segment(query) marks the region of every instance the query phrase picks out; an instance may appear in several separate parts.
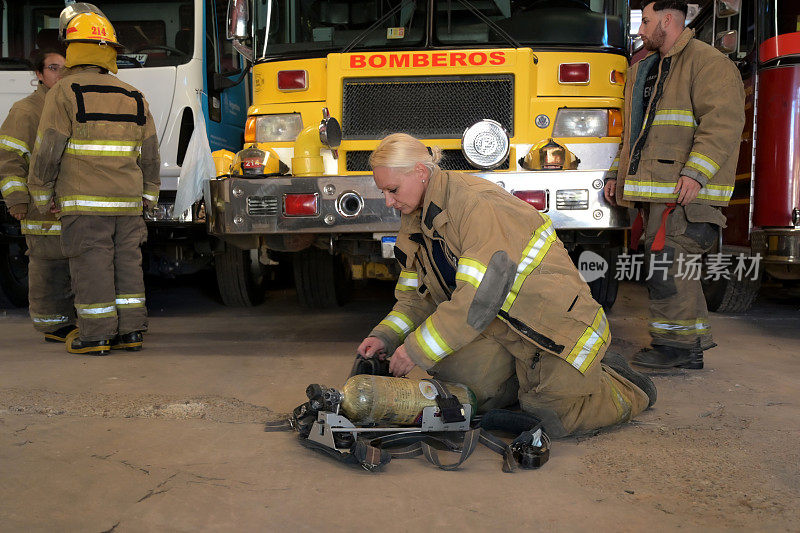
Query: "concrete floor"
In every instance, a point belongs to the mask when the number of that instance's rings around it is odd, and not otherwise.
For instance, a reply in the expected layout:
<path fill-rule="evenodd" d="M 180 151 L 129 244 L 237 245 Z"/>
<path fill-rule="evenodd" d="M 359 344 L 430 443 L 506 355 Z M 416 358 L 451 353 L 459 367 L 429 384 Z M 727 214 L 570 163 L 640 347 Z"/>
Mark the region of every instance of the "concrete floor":
<path fill-rule="evenodd" d="M 156 281 L 147 288 L 152 323 L 144 351 L 101 358 L 70 356 L 61 345 L 44 343 L 32 329 L 24 310 L 0 308 L 0 531 L 260 531 L 361 530 L 418 531 L 445 528 L 470 531 L 538 529 L 549 530 L 800 530 L 800 301 L 762 299 L 747 316 L 711 316 L 718 348 L 708 352 L 706 370 L 655 373 L 659 402 L 630 425 L 585 438 L 554 441 L 550 460 L 541 470 L 503 474 L 499 457 L 481 447 L 459 472 L 441 472 L 421 459 L 392 461 L 380 474 L 349 468 L 299 446 L 293 433 L 264 433 L 264 425 L 302 402 L 309 382 L 340 386 L 348 373 L 357 344 L 392 305 L 391 286 L 374 284 L 359 290 L 354 301 L 337 311 L 311 312 L 298 307 L 291 289 L 272 291 L 266 304 L 252 309 L 226 309 L 213 299 L 212 279 L 200 278 L 172 286 Z M 646 291 L 640 285 L 624 285 L 610 320 L 618 349 L 629 356 L 646 343 Z"/>

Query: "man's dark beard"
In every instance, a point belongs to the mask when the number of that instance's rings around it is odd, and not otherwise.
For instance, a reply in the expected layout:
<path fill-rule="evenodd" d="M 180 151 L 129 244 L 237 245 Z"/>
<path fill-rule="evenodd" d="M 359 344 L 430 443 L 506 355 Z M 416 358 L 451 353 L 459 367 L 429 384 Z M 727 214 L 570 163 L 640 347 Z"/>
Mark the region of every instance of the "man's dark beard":
<path fill-rule="evenodd" d="M 666 33 L 659 24 L 656 28 L 653 33 L 652 39 L 643 38 L 644 47 L 649 51 L 654 51 L 659 50 L 664 43 L 666 38 Z"/>

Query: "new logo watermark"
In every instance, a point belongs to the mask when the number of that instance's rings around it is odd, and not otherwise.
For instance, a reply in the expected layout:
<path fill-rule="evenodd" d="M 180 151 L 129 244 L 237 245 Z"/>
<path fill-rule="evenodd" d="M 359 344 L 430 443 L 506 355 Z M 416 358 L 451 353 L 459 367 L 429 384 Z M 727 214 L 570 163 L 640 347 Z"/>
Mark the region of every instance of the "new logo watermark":
<path fill-rule="evenodd" d="M 658 275 L 664 280 L 669 277 L 693 280 L 709 280 L 716 281 L 721 279 L 742 281 L 746 279 L 756 280 L 759 276 L 760 254 L 750 255 L 741 254 L 735 255 L 718 253 L 708 254 L 680 254 L 674 259 L 666 254 L 652 254 L 648 259 L 646 254 L 631 254 L 623 253 L 617 257 L 614 270 L 614 279 L 621 280 L 652 279 Z M 590 283 L 605 276 L 609 269 L 608 261 L 597 253 L 587 250 L 580 254 L 577 265 L 578 270 L 585 282 Z"/>
<path fill-rule="evenodd" d="M 603 277 L 609 269 L 608 262 L 601 256 L 594 252 L 586 250 L 582 252 L 578 259 L 578 268 L 579 272 L 586 283 L 590 283 Z"/>

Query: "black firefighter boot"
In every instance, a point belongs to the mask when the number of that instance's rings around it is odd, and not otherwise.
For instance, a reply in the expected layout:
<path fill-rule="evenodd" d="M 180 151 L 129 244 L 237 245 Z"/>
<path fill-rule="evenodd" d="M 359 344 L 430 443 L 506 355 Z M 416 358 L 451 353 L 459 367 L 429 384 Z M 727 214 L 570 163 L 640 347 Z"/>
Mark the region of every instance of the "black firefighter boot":
<path fill-rule="evenodd" d="M 631 382 L 645 393 L 649 398 L 648 408 L 652 407 L 655 403 L 657 398 L 657 390 L 655 385 L 649 377 L 631 368 L 623 355 L 608 350 L 602 360 L 602 363 L 616 371 L 621 376 Z"/>
<path fill-rule="evenodd" d="M 65 342 L 69 334 L 78 329 L 76 325 L 68 325 L 60 328 L 54 331 L 45 333 L 44 336 L 44 340 L 48 342 L 61 343 Z"/>
<path fill-rule="evenodd" d="M 632 361 L 634 365 L 655 369 L 686 368 L 694 368 L 686 365 L 696 364 L 694 350 L 689 348 L 678 348 L 670 346 L 660 345 L 652 345 L 652 348 L 645 348 L 635 355 Z M 702 350 L 700 353 L 700 368 L 702 368 Z"/>
<path fill-rule="evenodd" d="M 141 351 L 143 344 L 143 336 L 141 331 L 135 331 L 117 335 L 111 340 L 111 350 L 124 349 L 127 351 Z"/>
<path fill-rule="evenodd" d="M 78 329 L 76 329 L 68 335 L 65 342 L 66 346 L 68 352 L 74 354 L 98 356 L 104 356 L 110 354 L 110 342 L 108 339 L 93 341 L 87 341 L 80 338 Z"/>

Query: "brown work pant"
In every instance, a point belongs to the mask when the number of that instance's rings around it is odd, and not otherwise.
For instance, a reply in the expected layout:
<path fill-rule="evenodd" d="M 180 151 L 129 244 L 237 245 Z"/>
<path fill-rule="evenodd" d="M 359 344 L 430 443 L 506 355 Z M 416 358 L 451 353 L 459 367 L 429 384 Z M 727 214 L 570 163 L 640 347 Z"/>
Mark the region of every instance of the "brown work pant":
<path fill-rule="evenodd" d="M 62 217 L 62 248 L 69 261 L 81 338 L 86 341 L 111 339 L 114 335 L 146 330 L 147 324 L 143 276 L 141 264 L 141 244 L 146 240 L 147 231 L 142 216 L 67 215 Z"/>
<path fill-rule="evenodd" d="M 543 420 L 546 429 L 554 438 L 584 432 L 629 421 L 648 407 L 648 397 L 643 391 L 608 367 L 600 363 L 607 347 L 602 348 L 599 354 L 583 374 L 561 358 L 545 352 L 526 340 L 499 319 L 495 319 L 476 340 L 447 357 L 430 369 L 430 374 L 444 381 L 461 383 L 469 387 L 476 395 L 479 412 L 508 406 L 518 399 L 522 409 Z"/>
<path fill-rule="evenodd" d="M 646 272 L 647 286 L 649 294 L 651 344 L 685 348 L 698 348 L 704 350 L 714 346 L 711 333 L 706 302 L 702 288 L 699 267 L 693 261 L 712 248 L 718 237 L 719 226 L 710 222 L 719 216 L 717 208 L 705 205 L 678 206 L 667 218 L 665 228 L 665 243 L 663 251 L 651 252 L 651 246 L 662 221 L 666 204 L 649 204 L 644 210 L 645 220 Z"/>
<path fill-rule="evenodd" d="M 40 332 L 49 333 L 69 325 L 73 325 L 76 321 L 72 290 L 70 284 L 69 261 L 62 253 L 59 235 L 26 235 L 28 262 L 28 289 L 29 313 L 35 329 Z"/>

